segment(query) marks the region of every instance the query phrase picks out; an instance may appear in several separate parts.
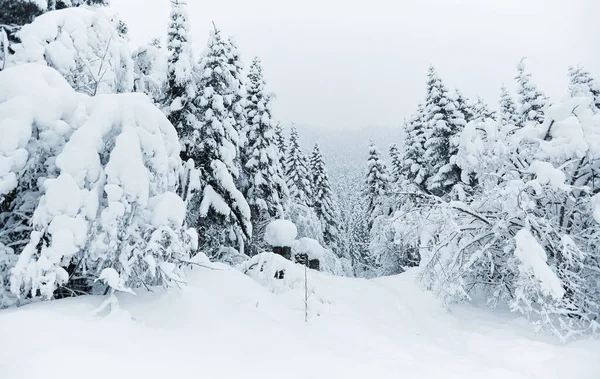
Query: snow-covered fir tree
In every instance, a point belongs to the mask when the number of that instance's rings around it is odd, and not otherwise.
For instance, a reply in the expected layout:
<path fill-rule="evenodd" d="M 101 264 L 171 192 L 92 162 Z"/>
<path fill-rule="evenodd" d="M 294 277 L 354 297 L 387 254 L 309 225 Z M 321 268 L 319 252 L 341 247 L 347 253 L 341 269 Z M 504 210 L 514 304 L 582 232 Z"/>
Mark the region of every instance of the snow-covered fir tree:
<path fill-rule="evenodd" d="M 254 235 L 253 241 L 255 246 L 263 241 L 264 227 L 272 220 L 283 216 L 283 202 L 287 189 L 279 159 L 278 149 L 275 138 L 274 123 L 271 113 L 271 96 L 265 92 L 265 83 L 260 59 L 254 58 L 248 74 L 248 96 L 247 113 L 248 119 L 247 142 L 244 164 L 244 169 L 248 179 L 247 189 L 245 195 L 251 210 Z"/>
<path fill-rule="evenodd" d="M 286 181 L 290 197 L 301 204 L 310 206 L 313 193 L 308 159 L 300 147 L 298 133 L 296 128 L 292 126 L 288 147 L 286 152 L 285 171 Z"/>
<path fill-rule="evenodd" d="M 458 111 L 455 103 L 433 66 L 430 66 L 428 74 L 425 108 L 426 122 L 424 150 L 424 159 L 427 176 L 426 187 L 429 192 L 438 195 L 444 195 L 451 191 L 456 183 L 460 182 L 460 168 L 453 162 L 457 149 L 458 136 L 465 125 L 464 115 Z"/>
<path fill-rule="evenodd" d="M 389 148 L 389 153 L 391 161 L 390 160 L 391 170 L 391 182 L 395 184 L 399 182 L 402 176 L 403 166 L 401 153 L 398 149 L 397 144 L 392 144 Z"/>
<path fill-rule="evenodd" d="M 318 144 L 315 144 L 314 148 L 311 154 L 310 161 L 313 189 L 312 206 L 320 220 L 322 225 L 323 237 L 325 244 L 337 254 L 341 256 L 340 229 L 339 221 L 340 216 L 325 166 L 325 163 Z"/>
<path fill-rule="evenodd" d="M 405 148 L 402 157 L 402 175 L 407 184 L 414 184 L 423 190 L 425 187 L 426 168 L 423 160 L 425 148 L 424 146 L 425 140 L 425 118 L 424 107 L 420 104 L 416 112 L 403 124 L 405 143 Z"/>
<path fill-rule="evenodd" d="M 541 124 L 544 120 L 544 113 L 545 109 L 548 105 L 548 99 L 538 90 L 536 85 L 531 80 L 531 73 L 526 71 L 525 58 L 523 58 L 517 66 L 518 74 L 516 78 L 518 87 L 517 91 L 518 97 L 517 114 L 520 119 L 520 125 L 521 127 L 531 122 Z"/>
<path fill-rule="evenodd" d="M 477 99 L 472 108 L 474 113 L 474 120 L 484 120 L 490 118 L 495 119 L 497 116 L 496 112 L 490 109 L 488 105 L 481 97 L 477 97 Z"/>
<path fill-rule="evenodd" d="M 278 121 L 275 128 L 275 140 L 278 151 L 280 163 L 282 167 L 285 167 L 286 148 L 286 144 L 283 127 L 281 123 L 281 122 Z"/>
<path fill-rule="evenodd" d="M 235 161 L 238 150 L 238 136 L 235 126 L 234 113 L 232 108 L 234 99 L 239 90 L 239 83 L 234 80 L 232 74 L 235 70 L 231 66 L 227 53 L 228 49 L 227 44 L 221 37 L 220 33 L 216 28 L 210 32 L 206 50 L 199 65 L 198 94 L 195 101 L 200 119 L 197 132 L 200 137 L 197 144 L 189 147 L 190 154 L 200 172 L 200 191 L 196 197 L 199 214 L 189 213 L 190 225 L 197 225 L 202 248 L 214 256 L 221 257 L 231 253 L 233 248 L 240 253 L 244 253 L 245 243 L 251 238 L 252 232 L 250 209 L 246 200 L 236 185 L 235 180 L 238 175 L 238 167 Z"/>
<path fill-rule="evenodd" d="M 197 92 L 195 76 L 195 63 L 191 46 L 189 17 L 187 13 L 186 4 L 179 0 L 173 0 L 171 4 L 171 11 L 168 29 L 167 42 L 168 57 L 166 85 L 163 102 L 168 119 L 177 130 L 182 146 L 181 158 L 186 161 L 192 157 L 192 149 L 198 145 L 200 139 L 197 108 L 193 101 Z"/>
<path fill-rule="evenodd" d="M 247 91 L 247 79 L 239 49 L 234 38 L 230 37 L 225 43 L 226 53 L 231 73 L 231 77 L 237 90 L 231 99 L 231 107 L 233 119 L 233 126 L 238 135 L 238 140 L 237 144 L 238 148 L 237 158 L 235 161 L 238 168 L 239 174 L 236 182 L 239 188 L 244 191 L 247 189 L 249 178 L 242 164 L 250 158 L 246 154 L 248 150 L 245 148 L 248 142 L 247 137 L 249 125 L 247 119 L 247 105 L 250 100 Z"/>
<path fill-rule="evenodd" d="M 367 208 L 367 212 L 369 216 L 369 230 L 378 216 L 388 215 L 389 211 L 389 203 L 388 199 L 390 187 L 390 179 L 387 167 L 385 163 L 382 159 L 379 151 L 374 143 L 371 143 L 369 149 L 369 155 L 367 163 L 367 173 L 366 177 L 364 195 L 366 199 Z"/>
<path fill-rule="evenodd" d="M 571 96 L 591 96 L 594 100 L 594 105 L 596 109 L 600 110 L 600 83 L 592 77 L 590 73 L 580 66 L 570 67 L 568 72 L 569 74 L 570 83 L 569 88 Z"/>
<path fill-rule="evenodd" d="M 516 106 L 511 95 L 506 86 L 502 85 L 501 89 L 500 102 L 500 108 L 498 116 L 498 120 L 503 127 L 516 128 L 519 123 L 519 118 L 517 114 Z"/>
<path fill-rule="evenodd" d="M 464 96 L 462 92 L 458 89 L 455 89 L 453 95 L 457 110 L 462 113 L 466 123 L 467 123 L 475 119 L 476 115 L 475 111 L 474 106 L 468 98 Z"/>

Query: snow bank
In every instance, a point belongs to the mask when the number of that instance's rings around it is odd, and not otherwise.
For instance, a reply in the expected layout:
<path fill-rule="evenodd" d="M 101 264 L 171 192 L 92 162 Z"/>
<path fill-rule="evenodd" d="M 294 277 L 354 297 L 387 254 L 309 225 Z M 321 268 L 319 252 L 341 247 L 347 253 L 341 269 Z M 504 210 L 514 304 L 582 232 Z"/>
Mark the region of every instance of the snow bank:
<path fill-rule="evenodd" d="M 133 64 L 127 41 L 119 35 L 113 22 L 103 12 L 77 7 L 48 12 L 38 17 L 30 24 L 23 26 L 18 35 L 22 43 L 11 46 L 16 54 L 8 61 L 13 65 L 31 62 L 47 65 L 54 68 L 64 76 L 72 87 L 78 91 L 91 95 L 106 93 L 130 92 L 133 88 Z"/>
<path fill-rule="evenodd" d="M 295 224 L 290 221 L 286 220 L 275 220 L 268 224 L 266 228 L 264 237 L 265 241 L 271 246 L 278 247 L 291 247 L 297 235 L 297 229 Z"/>

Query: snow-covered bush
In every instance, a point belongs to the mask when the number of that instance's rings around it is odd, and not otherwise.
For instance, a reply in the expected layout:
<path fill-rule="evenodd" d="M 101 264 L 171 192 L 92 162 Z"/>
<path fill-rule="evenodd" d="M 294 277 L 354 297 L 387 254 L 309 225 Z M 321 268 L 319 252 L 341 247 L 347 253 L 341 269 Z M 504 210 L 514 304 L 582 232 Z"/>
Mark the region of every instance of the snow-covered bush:
<path fill-rule="evenodd" d="M 186 208 L 182 200 L 174 193 L 181 164 L 179 156 L 180 147 L 175 130 L 162 113 L 143 94 L 102 95 L 91 97 L 75 92 L 56 70 L 36 64 L 25 64 L 10 68 L 0 73 L 0 129 L 4 138 L 0 141 L 0 202 L 2 220 L 10 222 L 0 235 L 0 245 L 6 241 L 18 247 L 18 260 L 12 270 L 11 287 L 15 295 L 46 299 L 91 292 L 94 282 L 105 268 L 115 269 L 127 287 L 163 284 L 178 280 L 177 269 L 189 258 L 197 237 L 183 226 Z M 10 253 L 1 249 L 3 262 Z"/>
<path fill-rule="evenodd" d="M 49 12 L 38 17 L 30 24 L 24 26 L 18 33 L 21 43 L 11 46 L 15 53 L 9 61 L 13 65 L 31 62 L 47 65 L 54 68 L 63 75 L 75 90 L 90 95 L 129 92 L 133 89 L 133 64 L 127 40 L 120 36 L 114 22 L 105 14 L 97 10 L 82 8 L 68 8 Z"/>
<path fill-rule="evenodd" d="M 598 331 L 600 310 L 600 262 L 598 258 L 600 231 L 598 212 L 598 178 L 594 173 L 600 169 L 600 118 L 592 112 L 592 98 L 578 97 L 547 108 L 542 125 L 531 123 L 514 133 L 504 133 L 500 123 L 491 120 L 471 122 L 462 133 L 457 162 L 462 170 L 464 182 L 472 174 L 477 180 L 477 187 L 466 202 L 447 202 L 430 197 L 431 203 L 420 210 L 420 216 L 429 223 L 429 229 L 420 227 L 430 235 L 427 245 L 420 240 L 420 246 L 429 247 L 424 253 L 422 282 L 449 302 L 471 297 L 474 292 L 483 292 L 492 306 L 499 302 L 508 303 L 512 309 L 529 317 L 540 327 L 550 330 L 564 340 L 588 330 Z"/>

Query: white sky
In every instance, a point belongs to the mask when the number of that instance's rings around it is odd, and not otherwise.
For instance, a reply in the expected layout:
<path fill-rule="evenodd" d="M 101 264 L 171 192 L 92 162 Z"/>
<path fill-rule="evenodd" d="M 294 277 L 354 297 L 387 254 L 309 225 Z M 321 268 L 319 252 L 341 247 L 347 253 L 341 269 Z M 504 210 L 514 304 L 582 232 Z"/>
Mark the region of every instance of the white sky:
<path fill-rule="evenodd" d="M 502 82 L 513 88 L 517 64 L 521 57 L 528 56 L 527 64 L 539 88 L 555 100 L 565 96 L 568 80 L 566 74 L 569 65 L 582 64 L 600 80 L 600 0 L 364 0 L 188 0 L 194 44 L 197 54 L 204 48 L 212 20 L 224 34 L 236 38 L 246 65 L 255 54 L 262 58 L 269 89 L 277 94 L 274 113 L 283 121 L 332 128 L 352 128 L 382 125 L 397 125 L 412 112 L 423 97 L 427 69 L 430 63 L 435 66 L 448 87 L 457 87 L 470 98 L 479 95 L 495 107 Z M 137 46 L 153 37 L 165 35 L 170 7 L 170 0 L 112 0 L 112 6 L 128 24 L 132 43 Z"/>

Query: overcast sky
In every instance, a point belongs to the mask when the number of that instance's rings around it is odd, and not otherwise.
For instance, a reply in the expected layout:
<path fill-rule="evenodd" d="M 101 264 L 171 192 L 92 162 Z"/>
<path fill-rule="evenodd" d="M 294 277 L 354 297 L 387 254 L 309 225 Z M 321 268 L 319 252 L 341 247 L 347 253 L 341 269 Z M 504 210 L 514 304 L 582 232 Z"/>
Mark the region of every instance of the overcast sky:
<path fill-rule="evenodd" d="M 527 65 L 540 89 L 556 100 L 564 96 L 568 81 L 566 72 L 569 65 L 582 64 L 600 80 L 600 7 L 597 0 L 371 0 L 365 1 L 339 0 L 187 0 L 192 26 L 193 41 L 197 54 L 204 48 L 213 20 L 226 36 L 236 37 L 244 61 L 248 64 L 256 54 L 262 59 L 269 89 L 277 94 L 275 113 L 281 121 L 333 128 L 352 128 L 380 125 L 399 125 L 423 98 L 427 67 L 433 64 L 449 88 L 459 87 L 470 98 L 479 95 L 495 107 L 502 82 L 513 88 L 517 62 L 524 56 L 528 56 Z M 152 37 L 165 35 L 170 7 L 170 0 L 112 0 L 112 6 L 129 25 L 132 45 L 148 42 Z"/>

